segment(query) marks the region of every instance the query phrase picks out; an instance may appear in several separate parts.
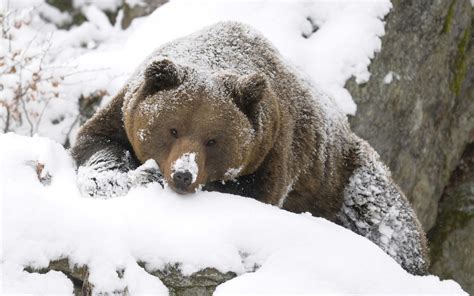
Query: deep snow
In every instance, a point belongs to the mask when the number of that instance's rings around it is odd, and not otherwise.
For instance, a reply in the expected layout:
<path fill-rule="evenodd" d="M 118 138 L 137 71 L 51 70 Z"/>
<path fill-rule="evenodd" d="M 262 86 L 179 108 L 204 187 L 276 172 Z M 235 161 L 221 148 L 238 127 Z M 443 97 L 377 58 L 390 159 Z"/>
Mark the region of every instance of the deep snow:
<path fill-rule="evenodd" d="M 137 260 L 146 260 L 151 268 L 160 268 L 168 263 L 181 262 L 184 273 L 191 273 L 204 267 L 215 267 L 222 271 L 236 271 L 240 276 L 218 287 L 217 294 L 246 292 L 255 293 L 393 293 L 464 294 L 454 281 L 440 281 L 436 276 L 418 277 L 409 275 L 381 250 L 369 241 L 323 219 L 289 213 L 250 199 L 216 193 L 201 192 L 189 198 L 178 195 L 156 183 L 144 188 L 139 170 L 127 178 L 127 187 L 136 187 L 125 196 L 107 200 L 84 198 L 79 194 L 72 160 L 60 145 L 39 137 L 30 138 L 8 134 L 0 136 L 0 209 L 1 213 L 0 294 L 72 294 L 72 284 L 63 274 L 56 272 L 40 275 L 23 272 L 24 265 L 46 266 L 50 260 L 66 257 L 79 264 L 88 264 L 91 270 L 91 280 L 99 291 L 114 291 L 127 286 L 132 294 L 147 293 L 167 294 L 167 287 L 136 264 Z M 367 68 L 374 53 L 381 49 L 380 37 L 384 34 L 383 18 L 391 8 L 390 0 L 370 1 L 319 1 L 247 2 L 174 0 L 155 11 L 151 16 L 135 20 L 129 29 L 123 30 L 110 24 L 101 9 L 118 5 L 119 1 L 75 0 L 73 5 L 81 7 L 87 18 L 85 23 L 68 31 L 58 29 L 53 25 L 67 21 L 68 16 L 44 4 L 43 0 L 11 0 L 9 5 L 16 10 L 7 19 L 13 40 L 1 39 L 0 57 L 5 57 L 7 62 L 0 66 L 0 99 L 11 100 L 18 85 L 31 83 L 35 78 L 34 74 L 41 66 L 45 75 L 37 90 L 45 100 L 27 102 L 27 108 L 44 119 L 28 127 L 25 120 L 15 131 L 23 134 L 38 133 L 63 143 L 68 135 L 73 141 L 74 132 L 68 133 L 78 114 L 77 99 L 99 90 L 107 92 L 105 103 L 119 90 L 140 62 L 158 46 L 218 21 L 235 20 L 250 24 L 268 37 L 288 60 L 307 73 L 310 78 L 329 94 L 346 114 L 353 114 L 357 108 L 343 84 L 353 75 L 357 82 L 368 81 L 370 74 Z M 46 164 L 45 170 L 52 175 L 51 186 L 45 186 L 37 180 L 35 168 L 37 162 Z M 10 67 L 21 63 L 29 75 L 18 76 Z M 118 279 L 116 268 L 126 268 L 124 278 Z M 255 264 L 261 266 L 255 273 L 249 273 Z M 154 165 L 148 163 L 142 169 L 150 169 Z M 6 12 L 5 7 L 1 2 L 0 12 Z"/>
<path fill-rule="evenodd" d="M 2 286 L 2 295 L 18 293 L 51 293 L 72 294 L 72 284 L 63 274 L 52 272 L 42 275 L 23 272 L 23 266 L 46 267 L 50 260 L 67 257 L 74 263 L 88 265 L 90 269 L 90 280 L 95 286 L 95 292 L 121 290 L 127 285 L 132 295 L 146 292 L 167 295 L 167 289 L 158 279 L 145 272 L 136 262 L 145 260 L 149 269 L 161 269 L 168 263 L 181 263 L 183 273 L 189 274 L 205 267 L 214 267 L 223 272 L 233 271 L 240 275 L 218 287 L 216 294 L 243 293 L 334 293 L 339 294 L 358 293 L 465 294 L 454 281 L 441 281 L 435 276 L 414 276 L 407 273 L 392 259 L 370 241 L 328 221 L 305 214 L 295 214 L 243 197 L 207 192 L 182 196 L 156 183 L 132 189 L 128 195 L 107 200 L 82 197 L 77 189 L 75 169 L 71 158 L 61 145 L 44 138 L 5 134 L 0 136 L 0 169 L 2 246 L 0 255 Z M 52 176 L 51 184 L 45 186 L 39 182 L 35 168 L 37 162 L 45 165 L 44 170 Z M 121 280 L 116 273 L 116 269 L 125 269 L 125 275 Z M 254 266 L 261 266 L 256 272 L 251 272 Z"/>
<path fill-rule="evenodd" d="M 270 3 L 265 1 L 202 1 L 174 0 L 162 6 L 140 23 L 138 28 L 130 35 L 124 44 L 118 44 L 83 55 L 76 61 L 80 67 L 92 68 L 99 65 L 110 70 L 99 73 L 97 88 L 103 87 L 102 82 L 108 80 L 103 76 L 116 76 L 113 82 L 107 86 L 108 93 L 116 93 L 123 83 L 127 76 L 116 77 L 117 73 L 131 73 L 147 55 L 159 46 L 174 39 L 187 35 L 213 23 L 229 20 L 238 21 L 248 24 L 260 31 L 281 51 L 282 55 L 308 74 L 323 90 L 333 97 L 341 109 L 347 114 L 355 114 L 356 106 L 344 85 L 351 76 L 355 76 L 358 83 L 367 82 L 370 76 L 368 66 L 375 53 L 381 49 L 381 37 L 384 33 L 383 17 L 389 12 L 391 5 L 390 0 L 370 1 L 279 1 Z"/>
<path fill-rule="evenodd" d="M 10 129 L 21 134 L 38 134 L 53 138 L 63 144 L 67 139 L 73 142 L 77 124 L 77 101 L 80 95 L 87 97 L 96 92 L 105 93 L 104 104 L 117 93 L 142 60 L 160 45 L 198 30 L 219 21 L 232 20 L 246 23 L 260 31 L 280 50 L 283 55 L 303 71 L 327 93 L 332 97 L 345 114 L 355 114 L 356 106 L 343 84 L 354 75 L 357 82 L 366 82 L 370 76 L 368 66 L 375 53 L 381 49 L 381 37 L 384 33 L 384 17 L 392 7 L 389 0 L 369 1 L 346 0 L 342 1 L 279 1 L 270 3 L 266 1 L 203 1 L 173 0 L 159 8 L 151 16 L 135 19 L 127 30 L 122 30 L 119 25 L 122 13 L 118 14 L 117 24 L 111 25 L 102 9 L 117 7 L 119 1 L 75 0 L 74 5 L 80 8 L 87 18 L 86 22 L 67 31 L 56 28 L 55 24 L 61 24 L 68 20 L 68 15 L 46 4 L 43 0 L 0 2 L 0 12 L 6 15 L 3 24 L 12 36 L 11 40 L 5 37 L 0 38 L 0 57 L 5 57 L 6 63 L 0 66 L 0 85 L 0 98 L 11 104 L 16 88 L 34 83 L 31 74 L 40 71 L 42 75 L 36 92 L 29 91 L 36 100 L 28 100 L 26 107 L 31 118 L 32 124 L 25 120 L 16 122 Z M 10 73 L 11 66 L 20 63 L 28 75 L 18 75 L 19 72 Z M 0 107 L 0 118 L 5 117 L 5 109 Z M 0 121 L 0 129 L 4 128 L 4 122 Z"/>

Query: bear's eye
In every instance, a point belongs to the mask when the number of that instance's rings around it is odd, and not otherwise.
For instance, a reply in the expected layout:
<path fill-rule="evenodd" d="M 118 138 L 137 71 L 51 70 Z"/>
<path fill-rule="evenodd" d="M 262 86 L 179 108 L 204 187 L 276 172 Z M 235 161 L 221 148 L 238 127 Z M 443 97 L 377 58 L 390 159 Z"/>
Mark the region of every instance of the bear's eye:
<path fill-rule="evenodd" d="M 176 129 L 172 128 L 171 130 L 170 128 L 170 133 L 174 138 L 178 138 L 178 133 Z"/>
<path fill-rule="evenodd" d="M 206 142 L 206 146 L 212 146 L 216 144 L 216 141 L 213 139 L 211 139 Z"/>

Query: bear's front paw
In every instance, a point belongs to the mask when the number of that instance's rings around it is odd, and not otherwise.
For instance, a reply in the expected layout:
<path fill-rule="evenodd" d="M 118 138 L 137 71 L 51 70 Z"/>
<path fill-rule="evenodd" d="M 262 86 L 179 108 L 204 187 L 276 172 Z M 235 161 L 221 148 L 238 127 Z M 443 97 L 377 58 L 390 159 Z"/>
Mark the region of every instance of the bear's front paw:
<path fill-rule="evenodd" d="M 158 182 L 163 188 L 164 186 L 163 176 L 158 166 L 155 161 L 150 159 L 142 165 L 136 169 L 132 171 L 128 172 L 128 176 L 131 182 L 132 187 L 141 186 L 151 183 Z"/>
<path fill-rule="evenodd" d="M 131 186 L 131 183 L 127 173 L 119 170 L 97 171 L 90 167 L 85 166 L 83 167 L 79 167 L 77 176 L 78 188 L 83 196 L 101 198 L 110 198 L 125 195 L 129 190 Z"/>

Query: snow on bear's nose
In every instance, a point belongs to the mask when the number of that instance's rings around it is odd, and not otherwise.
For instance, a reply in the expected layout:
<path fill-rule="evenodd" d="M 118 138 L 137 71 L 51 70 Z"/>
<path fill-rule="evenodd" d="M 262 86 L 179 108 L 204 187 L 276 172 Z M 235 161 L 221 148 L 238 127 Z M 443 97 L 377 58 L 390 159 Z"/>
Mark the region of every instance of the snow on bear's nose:
<path fill-rule="evenodd" d="M 171 168 L 172 173 L 171 176 L 175 184 L 178 189 L 185 190 L 192 184 L 196 181 L 198 174 L 198 166 L 196 160 L 196 153 L 185 153 L 179 157 L 176 161 L 172 163 Z"/>

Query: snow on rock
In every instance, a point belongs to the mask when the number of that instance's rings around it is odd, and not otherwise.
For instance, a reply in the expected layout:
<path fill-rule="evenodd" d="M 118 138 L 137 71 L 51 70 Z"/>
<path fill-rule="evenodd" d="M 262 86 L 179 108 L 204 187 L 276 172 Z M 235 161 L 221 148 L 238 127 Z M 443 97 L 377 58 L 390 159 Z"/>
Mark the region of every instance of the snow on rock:
<path fill-rule="evenodd" d="M 370 78 L 368 66 L 375 53 L 381 49 L 381 37 L 384 33 L 383 17 L 389 12 L 391 5 L 390 0 L 372 1 L 343 1 L 331 2 L 323 0 L 315 1 L 284 1 L 278 2 L 256 1 L 237 2 L 233 1 L 199 1 L 173 0 L 159 8 L 150 16 L 134 22 L 127 41 L 108 48 L 100 48 L 96 52 L 84 55 L 77 60 L 78 65 L 101 65 L 108 70 L 101 73 L 99 79 L 91 83 L 90 87 L 103 88 L 105 82 L 113 79 L 113 83 L 106 86 L 110 93 L 118 92 L 117 85 L 123 85 L 126 79 L 124 73 L 130 74 L 153 50 L 167 42 L 186 35 L 219 21 L 233 20 L 248 24 L 260 31 L 281 51 L 282 55 L 308 74 L 322 89 L 333 97 L 341 109 L 347 114 L 355 114 L 356 106 L 344 85 L 351 76 L 355 76 L 358 83 L 365 82 Z"/>
<path fill-rule="evenodd" d="M 212 192 L 201 192 L 191 195 L 180 195 L 157 184 L 132 189 L 127 195 L 107 200 L 83 198 L 77 188 L 75 169 L 71 157 L 61 146 L 45 138 L 3 134 L 0 138 L 0 170 L 1 240 L 0 259 L 2 278 L 1 294 L 28 293 L 49 293 L 72 294 L 72 286 L 62 274 L 52 272 L 42 275 L 23 272 L 24 266 L 45 267 L 52 260 L 68 257 L 71 263 L 88 265 L 94 292 L 122 291 L 127 286 L 131 295 L 146 293 L 165 295 L 169 292 L 158 278 L 153 277 L 138 265 L 137 261 L 147 262 L 147 269 L 163 269 L 167 264 L 180 263 L 183 274 L 190 274 L 206 267 L 213 267 L 222 272 L 233 271 L 239 276 L 219 286 L 216 292 L 218 296 L 233 293 L 335 293 L 339 294 L 376 293 L 395 293 L 468 295 L 453 281 L 441 281 L 435 276 L 414 276 L 407 273 L 390 257 L 370 241 L 328 221 L 305 214 L 294 214 L 251 199 Z M 38 181 L 37 173 L 32 163 L 41 163 L 52 177 L 50 185 L 45 186 Z M 125 270 L 121 279 L 115 270 Z M 153 163 L 146 163 L 147 167 L 154 167 Z M 260 267 L 252 273 L 254 266 Z"/>
<path fill-rule="evenodd" d="M 395 78 L 398 80 L 400 80 L 400 76 L 396 73 L 392 71 L 390 71 L 384 76 L 383 81 L 386 84 L 390 84 L 393 80 Z"/>

